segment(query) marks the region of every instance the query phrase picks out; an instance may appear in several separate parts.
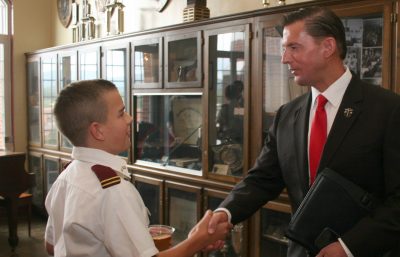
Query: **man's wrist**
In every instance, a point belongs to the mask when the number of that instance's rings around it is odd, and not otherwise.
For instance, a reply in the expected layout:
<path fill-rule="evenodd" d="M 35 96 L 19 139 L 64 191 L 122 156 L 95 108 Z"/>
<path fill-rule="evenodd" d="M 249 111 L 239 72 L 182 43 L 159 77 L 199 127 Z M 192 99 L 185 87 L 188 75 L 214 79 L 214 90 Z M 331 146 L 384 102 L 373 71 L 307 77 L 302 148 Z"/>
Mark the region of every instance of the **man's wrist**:
<path fill-rule="evenodd" d="M 229 210 L 223 207 L 219 207 L 221 208 L 217 208 L 217 209 L 213 211 L 216 212 L 222 212 L 226 213 L 228 218 L 228 222 L 231 223 L 232 216 Z"/>

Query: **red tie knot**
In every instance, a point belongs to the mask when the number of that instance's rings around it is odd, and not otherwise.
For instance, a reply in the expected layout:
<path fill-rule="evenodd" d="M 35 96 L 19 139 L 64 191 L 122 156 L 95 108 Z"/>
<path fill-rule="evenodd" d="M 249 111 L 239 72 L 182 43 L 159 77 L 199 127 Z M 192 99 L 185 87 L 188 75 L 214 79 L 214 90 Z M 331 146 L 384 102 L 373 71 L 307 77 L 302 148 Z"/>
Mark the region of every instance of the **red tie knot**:
<path fill-rule="evenodd" d="M 322 109 L 326 106 L 324 105 L 329 101 L 321 94 L 319 94 L 317 98 L 317 109 Z"/>

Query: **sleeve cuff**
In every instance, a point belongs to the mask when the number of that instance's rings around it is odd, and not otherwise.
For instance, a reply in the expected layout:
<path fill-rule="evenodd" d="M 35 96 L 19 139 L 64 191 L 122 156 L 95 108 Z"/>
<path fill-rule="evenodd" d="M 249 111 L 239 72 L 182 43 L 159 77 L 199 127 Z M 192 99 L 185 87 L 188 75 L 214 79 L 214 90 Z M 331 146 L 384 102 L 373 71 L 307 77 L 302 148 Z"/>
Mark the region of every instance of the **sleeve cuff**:
<path fill-rule="evenodd" d="M 338 240 L 341 245 L 346 253 L 348 257 L 354 257 L 350 250 L 348 248 L 342 240 L 341 238 L 338 238 Z"/>
<path fill-rule="evenodd" d="M 230 211 L 228 209 L 221 207 L 219 209 L 218 207 L 215 211 L 214 209 L 214 212 L 221 212 L 221 211 L 226 213 L 228 217 L 228 222 L 231 223 L 231 219 L 232 217 Z"/>

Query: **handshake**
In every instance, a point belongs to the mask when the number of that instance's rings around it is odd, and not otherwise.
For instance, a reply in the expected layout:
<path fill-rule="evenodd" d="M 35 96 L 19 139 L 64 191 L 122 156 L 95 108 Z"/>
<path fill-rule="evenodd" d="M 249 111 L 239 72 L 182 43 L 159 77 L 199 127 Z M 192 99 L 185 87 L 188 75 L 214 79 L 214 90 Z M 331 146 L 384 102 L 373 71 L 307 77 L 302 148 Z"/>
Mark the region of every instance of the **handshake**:
<path fill-rule="evenodd" d="M 224 246 L 224 240 L 228 233 L 229 233 L 233 226 L 228 220 L 228 217 L 226 213 L 222 211 L 213 213 L 212 211 L 208 210 L 203 217 L 190 232 L 188 238 L 193 240 L 197 242 L 203 247 L 200 248 L 204 251 L 212 251 L 220 249 Z"/>
<path fill-rule="evenodd" d="M 229 223 L 227 214 L 224 212 L 219 212 L 213 213 L 212 211 L 208 210 L 203 217 L 191 230 L 187 239 L 181 242 L 177 245 L 164 251 L 158 253 L 156 257 L 190 257 L 201 250 L 208 251 L 220 249 L 223 247 L 225 238 L 229 233 L 233 226 L 233 225 Z"/>

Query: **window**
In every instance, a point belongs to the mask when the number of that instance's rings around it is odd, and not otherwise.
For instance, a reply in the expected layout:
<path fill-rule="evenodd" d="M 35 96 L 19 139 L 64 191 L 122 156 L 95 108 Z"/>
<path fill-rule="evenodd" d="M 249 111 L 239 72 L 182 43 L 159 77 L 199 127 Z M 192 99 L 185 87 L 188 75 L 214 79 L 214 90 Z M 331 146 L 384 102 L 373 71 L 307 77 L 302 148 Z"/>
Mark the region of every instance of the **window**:
<path fill-rule="evenodd" d="M 11 36 L 12 30 L 11 13 L 11 4 L 6 0 L 0 0 L 0 150 L 13 150 L 12 129 L 12 123 L 11 116 L 12 118 L 11 107 Z"/>

